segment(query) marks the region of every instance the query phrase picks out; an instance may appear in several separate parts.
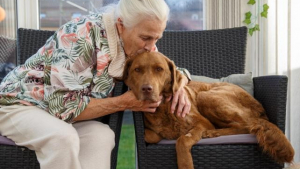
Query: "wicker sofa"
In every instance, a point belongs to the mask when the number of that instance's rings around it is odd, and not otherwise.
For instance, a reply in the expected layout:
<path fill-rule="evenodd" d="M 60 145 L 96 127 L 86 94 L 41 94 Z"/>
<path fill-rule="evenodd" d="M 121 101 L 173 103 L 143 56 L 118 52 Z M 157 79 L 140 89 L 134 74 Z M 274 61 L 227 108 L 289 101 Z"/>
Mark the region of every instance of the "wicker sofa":
<path fill-rule="evenodd" d="M 8 72 L 15 68 L 16 48 L 16 40 L 12 38 L 7 37 L 0 35 L 0 82 Z"/>
<path fill-rule="evenodd" d="M 215 78 L 225 77 L 231 74 L 244 74 L 247 33 L 247 27 L 239 27 L 237 28 L 201 31 L 166 31 L 162 39 L 157 44 L 158 50 L 173 60 L 178 67 L 186 68 L 194 75 L 200 75 Z M 250 142 L 241 144 L 208 144 L 194 145 L 191 150 L 195 168 L 208 169 L 276 169 L 283 168 L 283 164 L 279 164 L 275 162 L 267 155 L 262 152 L 257 143 Z M 271 122 L 275 124 L 284 132 L 285 130 L 285 118 L 287 90 L 287 76 L 263 76 L 263 77 L 253 77 L 254 91 L 254 97 L 261 102 L 264 107 Z M 137 161 L 139 169 L 159 168 L 170 169 L 177 168 L 175 144 L 147 144 L 144 139 L 144 127 L 143 114 L 140 112 L 134 112 L 134 118 L 137 148 Z"/>
<path fill-rule="evenodd" d="M 17 168 L 15 169 L 25 168 L 29 169 L 40 168 L 34 152 L 24 147 L 15 146 L 13 142 L 9 140 L 5 140 L 5 142 L 0 145 L 0 169 L 12 169 Z M 46 41 L 54 32 L 52 31 L 44 31 L 40 30 L 24 29 L 20 28 L 18 29 L 17 48 L 17 53 L 18 57 L 17 63 L 21 64 L 25 62 L 27 58 L 34 54 L 41 46 L 43 46 Z M 111 168 L 115 169 L 117 164 L 117 158 L 119 141 L 122 122 L 123 112 L 118 112 L 113 114 L 105 116 L 105 117 L 97 119 L 109 125 L 111 129 L 115 132 L 115 147 L 112 152 L 111 159 Z M 118 82 L 114 90 L 114 96 L 120 95 L 122 92 L 127 90 L 121 82 Z"/>

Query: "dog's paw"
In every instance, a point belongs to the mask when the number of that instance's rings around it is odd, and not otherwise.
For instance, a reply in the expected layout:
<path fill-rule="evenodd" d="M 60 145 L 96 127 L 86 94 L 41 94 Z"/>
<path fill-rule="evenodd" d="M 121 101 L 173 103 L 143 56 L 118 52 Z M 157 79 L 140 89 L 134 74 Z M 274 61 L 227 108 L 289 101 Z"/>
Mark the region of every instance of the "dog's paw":
<path fill-rule="evenodd" d="M 220 135 L 221 134 L 217 131 L 215 130 L 207 130 L 202 133 L 202 138 L 208 138 L 219 137 Z"/>

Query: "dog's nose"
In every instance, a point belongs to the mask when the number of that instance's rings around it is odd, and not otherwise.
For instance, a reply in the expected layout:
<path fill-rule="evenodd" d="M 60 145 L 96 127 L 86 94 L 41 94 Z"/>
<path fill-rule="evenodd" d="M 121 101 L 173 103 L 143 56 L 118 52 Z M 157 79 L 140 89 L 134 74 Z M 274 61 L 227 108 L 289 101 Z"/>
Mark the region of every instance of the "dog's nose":
<path fill-rule="evenodd" d="M 153 88 L 152 86 L 148 84 L 144 84 L 143 86 L 142 84 L 142 91 L 145 92 L 149 93 L 152 92 Z"/>

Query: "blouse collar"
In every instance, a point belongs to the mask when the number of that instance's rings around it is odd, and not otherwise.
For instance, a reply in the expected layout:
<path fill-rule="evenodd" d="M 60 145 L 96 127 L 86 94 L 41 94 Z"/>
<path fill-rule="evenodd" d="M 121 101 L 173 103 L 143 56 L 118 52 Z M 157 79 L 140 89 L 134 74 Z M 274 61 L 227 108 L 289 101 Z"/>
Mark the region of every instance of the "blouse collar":
<path fill-rule="evenodd" d="M 124 50 L 123 49 L 117 30 L 116 25 L 114 21 L 114 10 L 111 11 L 111 12 L 103 14 L 103 20 L 105 27 L 107 35 L 108 42 L 110 53 L 110 57 L 111 61 L 108 68 L 108 74 L 113 77 L 116 78 L 121 78 L 123 75 L 124 67 L 126 59 Z"/>

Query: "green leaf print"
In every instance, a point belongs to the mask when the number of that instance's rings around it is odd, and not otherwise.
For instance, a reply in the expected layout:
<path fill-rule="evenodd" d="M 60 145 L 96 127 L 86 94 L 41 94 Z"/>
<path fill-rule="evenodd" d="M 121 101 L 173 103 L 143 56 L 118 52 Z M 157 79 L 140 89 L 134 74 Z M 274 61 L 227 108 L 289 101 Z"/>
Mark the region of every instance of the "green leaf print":
<path fill-rule="evenodd" d="M 62 63 L 63 61 L 70 60 L 72 62 L 76 61 L 75 60 L 75 57 L 69 56 L 68 55 L 64 49 L 58 49 L 54 51 L 52 57 L 52 64 L 54 65 L 58 65 Z"/>
<path fill-rule="evenodd" d="M 24 69 L 24 67 L 19 66 L 13 70 L 7 74 L 7 75 L 3 80 L 3 81 L 5 85 L 1 90 L 1 92 L 10 93 L 15 92 L 19 92 L 22 86 L 20 85 L 23 83 L 26 76 L 29 71 L 30 70 L 24 70 L 20 71 L 20 69 Z"/>
<path fill-rule="evenodd" d="M 66 74 L 62 75 L 64 81 L 67 86 L 72 87 L 72 90 L 79 90 L 84 88 L 90 85 L 90 83 L 86 83 L 87 81 L 91 81 L 90 78 L 87 78 L 83 76 L 79 76 L 77 72 L 70 71 L 69 70 L 70 74 Z M 77 89 L 74 89 L 80 85 L 83 85 L 81 86 Z"/>
<path fill-rule="evenodd" d="M 51 71 L 51 67 L 46 66 L 44 70 L 44 84 L 49 85 L 51 85 L 50 77 Z"/>
<path fill-rule="evenodd" d="M 51 71 L 52 60 L 52 56 L 48 55 L 48 52 L 45 53 L 47 53 L 45 57 L 45 61 L 44 74 L 44 84 L 49 85 L 51 85 L 50 77 Z"/>
<path fill-rule="evenodd" d="M 27 69 L 29 68 L 33 68 L 37 66 L 42 64 L 44 60 L 45 55 L 44 57 L 44 55 L 40 55 L 38 52 L 32 56 L 28 59 L 27 60 L 24 65 L 26 69 L 27 67 Z"/>
<path fill-rule="evenodd" d="M 59 47 L 59 42 L 57 38 L 57 33 L 60 29 L 58 30 L 56 30 L 58 31 L 54 33 L 52 40 L 55 42 L 55 48 L 58 49 Z"/>
<path fill-rule="evenodd" d="M 78 25 L 80 25 L 85 24 L 86 18 L 83 18 L 79 20 L 77 24 Z"/>
<path fill-rule="evenodd" d="M 95 86 L 94 86 L 92 91 L 93 96 L 97 97 L 97 98 L 101 97 L 99 98 L 107 97 L 108 94 L 112 91 L 113 87 L 113 80 L 108 74 L 107 68 L 105 68 L 104 72 L 98 77 L 94 77 L 94 82 Z"/>
<path fill-rule="evenodd" d="M 65 108 L 63 104 L 63 98 L 64 92 L 60 91 L 57 91 L 53 93 L 52 94 L 45 98 L 45 102 L 46 100 L 49 104 L 49 113 L 55 116 L 56 113 L 61 113 L 65 111 Z"/>
<path fill-rule="evenodd" d="M 5 96 L 0 96 L 0 104 L 6 105 L 15 103 L 15 101 L 19 100 L 15 97 Z"/>
<path fill-rule="evenodd" d="M 87 39 L 83 38 L 79 38 L 77 42 L 77 46 L 74 47 L 74 51 L 77 55 L 82 56 L 80 55 L 84 56 L 85 63 L 86 62 L 90 64 L 92 61 L 92 54 L 94 50 L 93 51 L 93 47 L 91 43 L 85 40 Z"/>
<path fill-rule="evenodd" d="M 30 70 L 25 71 L 21 71 L 21 72 L 15 69 L 13 72 L 14 76 L 10 77 L 13 82 L 13 79 L 19 81 L 23 79 L 27 74 L 29 71 Z"/>
<path fill-rule="evenodd" d="M 58 117 L 67 122 L 69 122 L 75 117 L 79 115 L 84 109 L 87 105 L 89 101 L 88 97 L 82 95 L 82 93 L 73 91 L 65 91 L 59 90 L 49 95 L 50 96 L 45 99 L 49 102 L 49 113 L 53 115 L 54 116 Z M 76 98 L 75 99 L 75 100 L 72 99 Z"/>
<path fill-rule="evenodd" d="M 65 27 L 65 33 L 68 34 L 72 33 L 76 33 L 77 29 L 77 24 L 73 23 L 68 23 L 70 24 L 66 24 Z"/>
<path fill-rule="evenodd" d="M 81 112 L 82 112 L 87 105 L 86 106 L 86 102 L 84 102 L 84 97 L 82 96 L 78 96 L 76 100 L 75 101 L 69 102 L 65 105 L 67 108 L 66 112 L 65 110 L 66 113 L 71 112 L 75 110 L 74 114 L 73 112 L 73 117 L 77 117 L 80 113 Z"/>
<path fill-rule="evenodd" d="M 97 21 L 102 20 L 102 14 L 94 13 L 93 14 L 87 15 L 87 18 L 92 21 Z"/>
<path fill-rule="evenodd" d="M 94 26 L 93 26 L 90 33 L 91 39 L 92 39 L 94 44 L 97 46 L 99 45 L 94 43 L 99 42 L 100 42 L 100 37 L 101 39 L 100 34 L 101 36 L 100 31 L 102 31 L 98 28 Z"/>
<path fill-rule="evenodd" d="M 92 78 L 87 78 L 81 83 L 84 84 L 88 84 L 86 83 L 90 84 L 92 80 Z"/>
<path fill-rule="evenodd" d="M 110 54 L 110 52 L 107 38 L 100 38 L 100 42 L 101 46 L 100 45 L 100 50 L 105 53 Z"/>

